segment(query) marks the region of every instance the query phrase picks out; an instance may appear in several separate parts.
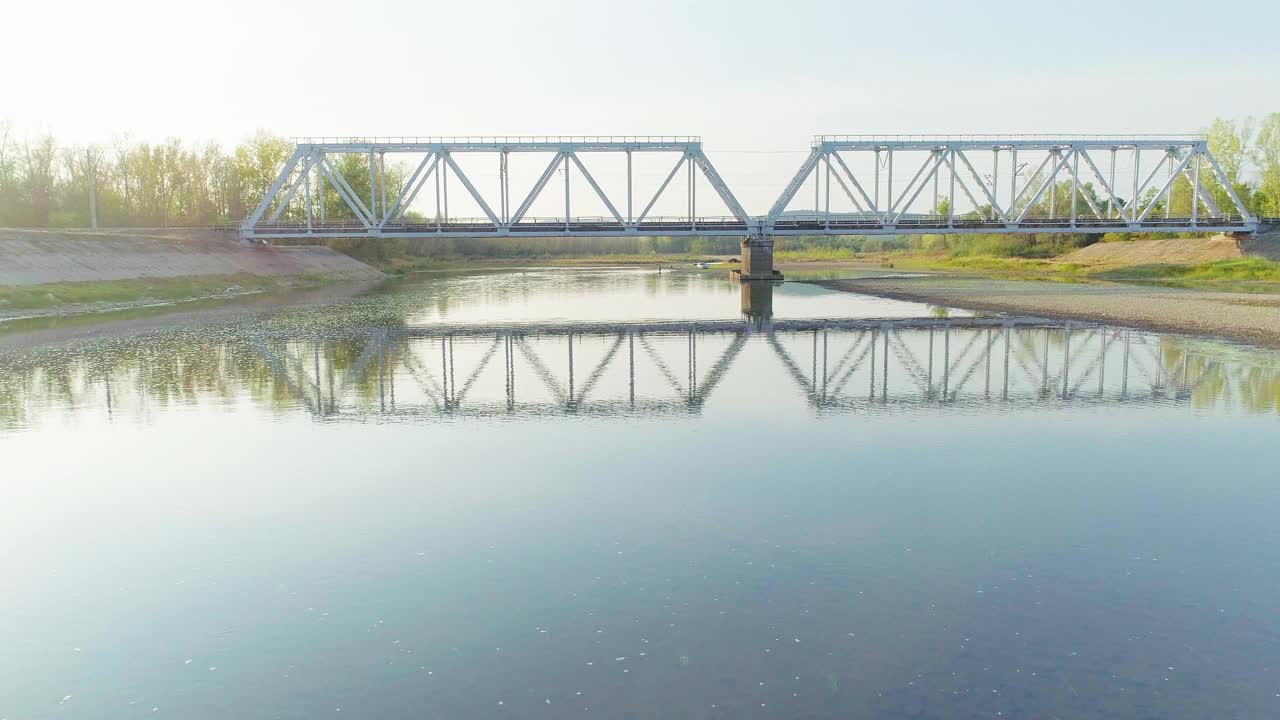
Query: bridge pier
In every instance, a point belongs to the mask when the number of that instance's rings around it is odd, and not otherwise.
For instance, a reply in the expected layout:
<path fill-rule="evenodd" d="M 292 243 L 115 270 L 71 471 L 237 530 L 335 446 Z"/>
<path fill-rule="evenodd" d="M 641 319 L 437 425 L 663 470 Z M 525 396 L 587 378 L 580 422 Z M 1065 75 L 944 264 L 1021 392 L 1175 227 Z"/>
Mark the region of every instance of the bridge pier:
<path fill-rule="evenodd" d="M 738 272 L 741 280 L 783 280 L 782 274 L 774 268 L 774 241 L 772 237 L 764 235 L 752 235 L 742 240 L 741 246 L 741 268 Z"/>
<path fill-rule="evenodd" d="M 774 284 L 770 282 L 740 282 L 741 302 L 740 308 L 742 316 L 760 328 L 767 326 L 771 322 L 772 314 Z"/>

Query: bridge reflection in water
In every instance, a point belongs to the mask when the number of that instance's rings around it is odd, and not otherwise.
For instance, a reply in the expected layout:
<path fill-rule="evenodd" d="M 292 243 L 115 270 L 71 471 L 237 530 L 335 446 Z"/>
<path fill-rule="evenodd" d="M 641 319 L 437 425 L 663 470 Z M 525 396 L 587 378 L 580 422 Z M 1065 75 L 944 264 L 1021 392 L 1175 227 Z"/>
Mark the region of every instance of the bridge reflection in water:
<path fill-rule="evenodd" d="M 331 330 L 233 326 L 156 334 L 18 354 L 0 352 L 0 431 L 73 416 L 133 417 L 145 421 L 158 409 L 209 402 L 239 404 L 246 401 L 276 414 L 307 413 L 321 422 L 424 421 L 485 417 L 698 415 L 707 410 L 730 413 L 761 405 L 778 414 L 930 412 L 959 408 L 975 412 L 1002 412 L 1048 405 L 1179 405 L 1275 412 L 1280 408 L 1280 356 L 1269 351 L 1121 329 L 992 318 L 773 320 L 758 315 L 741 321 L 524 324 L 485 327 L 472 325 L 415 327 L 383 322 L 357 331 L 340 322 Z M 744 307 L 753 308 L 758 297 L 744 295 Z"/>
<path fill-rule="evenodd" d="M 1273 404 L 1280 371 L 1269 361 L 1258 367 L 1218 345 L 1121 329 L 985 318 L 901 320 L 795 320 L 754 323 L 731 322 L 528 325 L 378 330 L 359 340 L 335 338 L 262 338 L 253 345 L 294 399 L 322 421 L 512 416 L 697 414 L 722 395 L 727 404 L 800 399 L 818 414 L 852 412 L 875 413 L 920 409 L 1034 406 L 1047 403 L 1102 404 L 1174 404 L 1243 396 L 1261 378 L 1264 403 Z M 334 366 L 338 345 L 357 342 L 364 349 L 344 371 Z"/>

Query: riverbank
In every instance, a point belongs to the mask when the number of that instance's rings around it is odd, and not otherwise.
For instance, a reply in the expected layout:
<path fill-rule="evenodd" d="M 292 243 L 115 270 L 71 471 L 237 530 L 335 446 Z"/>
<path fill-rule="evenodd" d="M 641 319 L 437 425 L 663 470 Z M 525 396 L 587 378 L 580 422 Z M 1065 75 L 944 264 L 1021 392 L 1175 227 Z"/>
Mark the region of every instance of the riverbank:
<path fill-rule="evenodd" d="M 355 279 L 348 275 L 311 274 L 274 277 L 242 274 L 231 275 L 192 276 L 41 284 L 37 285 L 0 287 L 0 321 L 56 316 L 82 315 L 197 302 L 228 300 L 250 296 L 313 289 L 335 284 L 349 284 Z M 366 283 L 379 278 L 364 279 Z"/>
<path fill-rule="evenodd" d="M 233 235 L 207 230 L 108 231 L 98 232 L 0 229 L 0 319 L 81 313 L 308 288 L 343 282 L 369 282 L 385 275 L 369 265 L 325 247 L 272 247 L 241 244 Z"/>
<path fill-rule="evenodd" d="M 8 349 L 54 345 L 180 327 L 192 327 L 252 316 L 259 313 L 272 313 L 284 308 L 311 305 L 340 303 L 376 290 L 385 280 L 375 279 L 363 283 L 346 282 L 291 289 L 279 288 L 274 292 L 254 292 L 142 304 L 75 313 L 63 312 L 41 314 L 9 319 L 0 323 L 0 348 Z"/>
<path fill-rule="evenodd" d="M 1201 335 L 1280 348 L 1280 296 L 1245 293 L 1142 286 L 1094 282 L 1060 282 L 934 275 L 911 277 L 896 276 L 837 280 L 817 280 L 810 283 L 836 290 L 973 310 L 1144 328 L 1159 331 Z"/>
<path fill-rule="evenodd" d="M 1242 240 L 1227 236 L 1100 242 L 1052 257 L 1024 257 L 942 252 L 900 251 L 862 255 L 857 259 L 887 268 L 928 271 L 960 272 L 1011 278 L 1063 278 L 1145 283 L 1156 282 L 1213 289 L 1248 289 L 1254 292 L 1280 292 L 1280 234 L 1273 234 Z"/>

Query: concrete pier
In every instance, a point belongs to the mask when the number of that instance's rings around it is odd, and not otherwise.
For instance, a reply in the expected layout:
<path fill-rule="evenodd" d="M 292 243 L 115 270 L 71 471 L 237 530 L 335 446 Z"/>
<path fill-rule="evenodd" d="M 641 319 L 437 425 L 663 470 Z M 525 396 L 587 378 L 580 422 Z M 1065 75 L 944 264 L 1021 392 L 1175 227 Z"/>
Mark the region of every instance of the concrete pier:
<path fill-rule="evenodd" d="M 741 268 L 739 272 L 741 280 L 783 280 L 782 274 L 774 268 L 774 242 L 771 237 L 759 236 L 750 236 L 741 242 Z"/>

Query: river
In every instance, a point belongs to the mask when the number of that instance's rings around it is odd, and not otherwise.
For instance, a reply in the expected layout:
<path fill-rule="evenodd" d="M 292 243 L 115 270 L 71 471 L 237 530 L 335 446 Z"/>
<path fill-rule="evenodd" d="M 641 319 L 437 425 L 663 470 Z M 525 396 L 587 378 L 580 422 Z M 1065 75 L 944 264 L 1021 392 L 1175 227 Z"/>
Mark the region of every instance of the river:
<path fill-rule="evenodd" d="M 999 318 L 788 283 L 749 296 L 719 273 L 651 269 L 536 270 L 418 276 L 345 298 L 235 311 L 170 327 L 91 333 L 32 345 L 0 334 L 0 718 L 882 718 L 1259 718 L 1280 715 L 1280 352 L 1187 337 Z"/>

